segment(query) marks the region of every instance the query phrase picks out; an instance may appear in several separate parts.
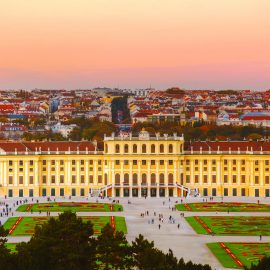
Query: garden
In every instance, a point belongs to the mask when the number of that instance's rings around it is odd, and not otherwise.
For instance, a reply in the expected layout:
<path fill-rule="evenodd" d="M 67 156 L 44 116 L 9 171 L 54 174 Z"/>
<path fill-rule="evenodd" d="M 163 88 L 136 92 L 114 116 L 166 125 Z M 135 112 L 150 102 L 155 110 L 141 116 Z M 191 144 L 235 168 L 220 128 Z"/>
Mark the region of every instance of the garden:
<path fill-rule="evenodd" d="M 223 267 L 228 268 L 233 268 L 237 269 L 245 267 L 243 266 L 249 267 L 253 264 L 257 264 L 265 255 L 270 256 L 270 243 L 210 243 L 206 245 L 213 253 L 221 263 Z"/>
<path fill-rule="evenodd" d="M 19 206 L 16 211 L 23 212 L 62 212 L 66 211 L 79 212 L 112 212 L 123 211 L 123 207 L 121 205 L 117 204 L 100 203 L 78 202 L 55 202 L 51 203 L 44 203 L 26 204 Z"/>
<path fill-rule="evenodd" d="M 50 217 L 12 217 L 7 220 L 4 225 L 5 229 L 9 230 L 9 236 L 29 236 L 33 235 L 35 227 L 41 225 L 45 222 L 47 222 Z M 95 235 L 99 235 L 102 229 L 105 225 L 109 223 L 115 230 L 120 231 L 127 233 L 126 223 L 124 217 L 111 216 L 85 216 L 81 217 L 83 221 L 88 222 L 86 221 L 91 221 L 93 225 L 94 233 Z"/>
<path fill-rule="evenodd" d="M 250 216 L 199 216 L 201 217 L 195 216 L 190 217 L 186 217 L 187 221 L 195 231 L 199 234 L 229 235 L 236 236 L 234 235 L 245 236 L 260 236 L 258 235 L 266 236 L 270 236 L 270 217 Z"/>
<path fill-rule="evenodd" d="M 186 203 L 176 205 L 176 209 L 180 211 L 204 212 L 257 212 L 270 212 L 270 205 L 264 204 L 249 203 L 227 202 L 207 202 L 203 203 L 190 203 L 186 204 Z"/>

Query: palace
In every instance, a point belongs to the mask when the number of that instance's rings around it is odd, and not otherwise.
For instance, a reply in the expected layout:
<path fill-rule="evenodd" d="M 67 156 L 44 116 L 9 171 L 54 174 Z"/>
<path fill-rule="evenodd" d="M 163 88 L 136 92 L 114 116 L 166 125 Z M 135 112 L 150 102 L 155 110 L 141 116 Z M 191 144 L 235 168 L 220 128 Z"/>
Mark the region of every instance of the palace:
<path fill-rule="evenodd" d="M 106 196 L 119 197 L 142 197 L 146 196 L 155 197 L 206 196 L 270 196 L 270 142 L 266 140 L 253 142 L 249 141 L 207 141 L 185 142 L 183 136 L 169 136 L 165 134 L 161 137 L 158 133 L 153 137 L 143 130 L 135 137 L 130 134 L 104 136 L 103 149 L 98 149 L 96 142 L 83 141 L 77 142 L 0 142 L 0 196 L 15 197 L 54 196 L 86 196 L 101 193 Z"/>

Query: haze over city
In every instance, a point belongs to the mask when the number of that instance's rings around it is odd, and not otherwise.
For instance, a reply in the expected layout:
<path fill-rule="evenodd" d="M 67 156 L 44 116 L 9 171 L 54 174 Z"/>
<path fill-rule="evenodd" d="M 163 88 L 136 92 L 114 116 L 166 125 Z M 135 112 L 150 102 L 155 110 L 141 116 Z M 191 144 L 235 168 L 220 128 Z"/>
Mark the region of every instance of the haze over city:
<path fill-rule="evenodd" d="M 187 1 L 173 0 L 168 1 L 158 0 L 116 0 L 112 1 L 98 0 L 60 0 L 56 1 L 50 0 L 18 0 L 16 1 L 2 1 L 0 12 L 0 31 L 1 35 L 0 52 L 0 89 L 25 88 L 89 88 L 97 86 L 128 88 L 153 87 L 160 89 L 177 86 L 189 89 L 249 89 L 262 90 L 269 89 L 270 81 L 269 71 L 270 67 L 270 22 L 269 18 L 270 2 L 266 0 L 230 0 L 224 1 L 204 0 L 191 0 Z"/>

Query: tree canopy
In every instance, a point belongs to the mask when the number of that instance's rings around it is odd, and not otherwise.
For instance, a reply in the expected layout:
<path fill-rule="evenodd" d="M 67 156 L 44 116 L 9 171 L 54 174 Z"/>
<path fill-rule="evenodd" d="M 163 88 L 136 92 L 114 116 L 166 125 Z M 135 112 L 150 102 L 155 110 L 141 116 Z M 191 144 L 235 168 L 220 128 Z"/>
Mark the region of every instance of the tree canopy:
<path fill-rule="evenodd" d="M 101 234 L 97 237 L 93 236 L 93 226 L 90 221 L 86 223 L 74 213 L 68 212 L 64 212 L 57 218 L 50 218 L 48 222 L 36 227 L 34 234 L 28 243 L 23 242 L 17 245 L 15 252 L 9 251 L 6 246 L 6 237 L 8 233 L 1 225 L 0 230 L 0 261 L 1 269 L 14 270 L 78 270 L 90 269 L 99 270 L 130 270 L 134 269 L 145 270 L 212 270 L 209 265 L 194 264 L 190 262 L 185 263 L 183 259 L 178 260 L 170 249 L 166 254 L 155 247 L 154 242 L 150 242 L 140 235 L 131 243 L 128 242 L 125 235 L 121 232 L 116 231 L 108 224 L 102 229 Z"/>

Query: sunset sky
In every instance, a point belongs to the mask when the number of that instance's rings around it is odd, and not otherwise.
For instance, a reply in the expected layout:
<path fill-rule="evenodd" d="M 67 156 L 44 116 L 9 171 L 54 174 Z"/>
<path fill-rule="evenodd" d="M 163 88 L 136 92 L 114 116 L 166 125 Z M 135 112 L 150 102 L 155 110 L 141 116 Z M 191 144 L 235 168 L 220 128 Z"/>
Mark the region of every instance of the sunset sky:
<path fill-rule="evenodd" d="M 270 89 L 270 0 L 264 0 L 6 0 L 0 0 L 0 89 L 23 88 L 88 88 L 100 86 L 127 88 L 143 88 L 151 86 L 160 89 L 177 86 L 189 89 Z"/>

